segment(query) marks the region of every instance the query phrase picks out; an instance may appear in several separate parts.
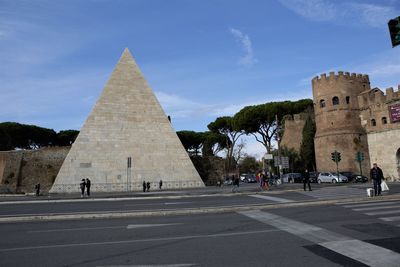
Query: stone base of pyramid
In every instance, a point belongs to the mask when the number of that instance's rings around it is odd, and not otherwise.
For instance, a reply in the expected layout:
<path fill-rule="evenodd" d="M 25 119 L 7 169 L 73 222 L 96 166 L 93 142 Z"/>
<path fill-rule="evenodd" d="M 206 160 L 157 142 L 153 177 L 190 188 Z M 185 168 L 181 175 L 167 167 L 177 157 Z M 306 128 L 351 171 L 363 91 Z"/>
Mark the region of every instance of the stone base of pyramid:
<path fill-rule="evenodd" d="M 92 181 L 91 192 L 141 191 L 143 181 L 151 183 L 151 189 L 158 189 L 159 180 L 163 181 L 162 189 L 179 189 L 204 187 L 204 184 L 189 157 L 151 88 L 147 83 L 129 51 L 125 49 L 102 93 L 88 117 L 66 158 L 58 174 L 50 192 L 80 192 L 79 185 L 82 179 L 88 178 Z M 128 168 L 127 160 L 130 156 L 132 160 L 131 168 Z"/>
<path fill-rule="evenodd" d="M 92 183 L 90 192 L 139 192 L 143 190 L 142 182 L 122 183 Z M 200 188 L 204 187 L 204 183 L 197 181 L 163 181 L 162 190 L 174 190 L 196 188 Z M 80 189 L 79 182 L 75 184 L 56 184 L 51 188 L 50 193 L 80 193 Z M 151 184 L 150 191 L 160 191 L 159 186 L 159 182 L 150 182 Z"/>

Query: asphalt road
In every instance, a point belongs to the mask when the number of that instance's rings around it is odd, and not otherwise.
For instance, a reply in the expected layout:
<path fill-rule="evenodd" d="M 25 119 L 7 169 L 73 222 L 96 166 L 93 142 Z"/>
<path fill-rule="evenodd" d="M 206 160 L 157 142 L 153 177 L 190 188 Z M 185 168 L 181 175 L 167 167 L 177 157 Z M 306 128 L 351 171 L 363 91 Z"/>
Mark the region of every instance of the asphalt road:
<path fill-rule="evenodd" d="M 164 192 L 143 197 L 95 197 L 90 199 L 62 198 L 55 199 L 29 198 L 12 201 L 6 198 L 0 199 L 0 266 L 294 266 L 400 266 L 400 196 L 400 185 L 392 184 L 390 192 L 379 198 L 367 198 L 365 190 L 368 184 L 359 185 L 347 184 L 334 186 L 314 185 L 312 192 L 299 190 L 300 185 L 288 185 L 282 190 L 276 189 L 266 192 L 257 192 L 256 185 L 245 185 L 240 193 L 231 193 L 229 187 L 223 188 L 219 194 L 213 189 L 207 189 L 203 192 L 183 195 Z M 136 217 L 104 219 L 78 219 L 81 214 L 108 214 L 118 212 L 138 213 L 142 211 L 155 211 L 151 217 Z M 40 215 L 60 215 L 56 221 L 32 220 L 24 223 L 11 220 Z M 224 213 L 194 214 L 190 210 L 205 210 L 216 207 L 230 207 Z M 166 211 L 189 211 L 181 216 L 159 216 Z M 66 220 L 63 215 L 77 215 L 74 220 Z M 295 207 L 276 205 L 294 203 L 303 205 Z M 354 198 L 350 203 L 344 203 L 348 198 Z M 319 200 L 334 200 L 327 204 Z M 208 190 L 212 190 L 213 194 L 206 194 Z M 2 219 L 11 219 L 8 223 Z"/>
<path fill-rule="evenodd" d="M 355 203 L 260 210 L 215 214 L 176 216 L 157 216 L 153 217 L 98 220 L 78 220 L 0 224 L 1 241 L 0 246 L 0 266 L 7 266 L 367 266 L 400 266 L 400 223 L 399 212 L 400 200 Z"/>
<path fill-rule="evenodd" d="M 301 184 L 290 185 L 289 190 L 275 190 L 264 192 L 257 192 L 257 184 L 251 184 L 246 187 L 241 187 L 242 193 L 230 193 L 231 187 L 225 188 L 224 194 L 189 195 L 185 196 L 173 195 L 169 196 L 157 195 L 143 197 L 115 198 L 96 198 L 86 199 L 52 199 L 40 198 L 27 201 L 4 199 L 0 200 L 0 218 L 13 217 L 77 214 L 113 213 L 120 212 L 129 213 L 144 211 L 167 211 L 179 209 L 199 209 L 219 207 L 247 207 L 253 205 L 264 205 L 289 202 L 297 203 L 297 202 L 356 197 L 363 198 L 367 198 L 365 188 L 369 185 L 365 184 L 350 184 L 339 186 L 313 185 L 314 190 L 305 192 L 299 188 Z M 400 185 L 392 184 L 389 196 L 400 192 Z"/>

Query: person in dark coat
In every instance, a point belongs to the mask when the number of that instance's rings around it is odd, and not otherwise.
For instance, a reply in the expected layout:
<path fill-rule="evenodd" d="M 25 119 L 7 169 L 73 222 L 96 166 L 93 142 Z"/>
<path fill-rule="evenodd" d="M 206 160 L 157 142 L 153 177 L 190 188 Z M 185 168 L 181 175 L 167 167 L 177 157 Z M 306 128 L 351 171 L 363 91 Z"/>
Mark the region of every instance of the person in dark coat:
<path fill-rule="evenodd" d="M 143 187 L 143 192 L 146 192 L 146 183 L 144 180 L 142 185 Z"/>
<path fill-rule="evenodd" d="M 91 182 L 88 177 L 86 180 L 86 188 L 87 196 L 89 197 L 90 196 L 90 192 Z"/>
<path fill-rule="evenodd" d="M 148 193 L 150 190 L 150 182 L 148 182 L 146 183 L 147 191 Z"/>
<path fill-rule="evenodd" d="M 309 174 L 308 169 L 305 169 L 303 176 L 303 181 L 304 191 L 306 191 L 306 184 L 308 184 L 308 187 L 309 191 L 312 191 L 310 183 L 310 178 Z"/>
<path fill-rule="evenodd" d="M 160 179 L 159 184 L 159 189 L 162 190 L 163 181 Z"/>
<path fill-rule="evenodd" d="M 35 185 L 36 195 L 37 196 L 41 195 L 40 194 L 40 187 L 41 187 L 40 183 L 39 183 Z"/>
<path fill-rule="evenodd" d="M 382 179 L 384 179 L 382 170 L 377 166 L 377 163 L 375 163 L 374 162 L 373 167 L 370 171 L 370 176 L 373 181 L 374 191 L 374 196 L 381 195 L 381 185 Z"/>
<path fill-rule="evenodd" d="M 82 179 L 80 184 L 81 194 L 81 198 L 85 197 L 84 196 L 85 189 L 86 185 L 85 179 Z"/>

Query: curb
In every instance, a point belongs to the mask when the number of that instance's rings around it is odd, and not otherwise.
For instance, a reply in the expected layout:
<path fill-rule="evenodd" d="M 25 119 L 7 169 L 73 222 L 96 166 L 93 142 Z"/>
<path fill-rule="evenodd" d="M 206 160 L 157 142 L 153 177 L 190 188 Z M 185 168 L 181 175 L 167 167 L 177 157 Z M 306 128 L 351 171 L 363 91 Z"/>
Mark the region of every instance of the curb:
<path fill-rule="evenodd" d="M 350 198 L 344 199 L 308 201 L 299 202 L 264 204 L 256 204 L 249 206 L 236 206 L 209 208 L 194 208 L 175 210 L 161 210 L 151 211 L 129 212 L 96 213 L 86 214 L 74 214 L 52 215 L 23 216 L 7 217 L 0 218 L 0 223 L 39 221 L 51 221 L 72 220 L 95 219 L 105 219 L 128 218 L 140 217 L 163 216 L 176 216 L 189 215 L 208 214 L 225 213 L 243 211 L 266 209 L 291 208 L 310 206 L 317 206 L 337 204 L 368 202 L 371 201 L 375 202 L 393 200 L 400 200 L 400 194 L 376 198 Z"/>

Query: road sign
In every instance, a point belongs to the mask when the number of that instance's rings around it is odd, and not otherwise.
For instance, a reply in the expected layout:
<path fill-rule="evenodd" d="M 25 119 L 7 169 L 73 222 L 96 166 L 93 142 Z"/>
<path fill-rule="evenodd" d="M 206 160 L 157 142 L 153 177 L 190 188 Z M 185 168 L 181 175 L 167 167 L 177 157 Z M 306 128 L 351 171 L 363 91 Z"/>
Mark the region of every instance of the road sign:
<path fill-rule="evenodd" d="M 289 157 L 281 157 L 282 168 L 287 169 L 289 169 Z"/>
<path fill-rule="evenodd" d="M 273 159 L 273 155 L 271 154 L 266 153 L 265 155 L 264 153 L 264 159 L 271 160 Z"/>
<path fill-rule="evenodd" d="M 272 157 L 274 158 L 274 166 L 277 167 L 281 164 L 280 160 L 281 159 L 277 156 Z"/>

